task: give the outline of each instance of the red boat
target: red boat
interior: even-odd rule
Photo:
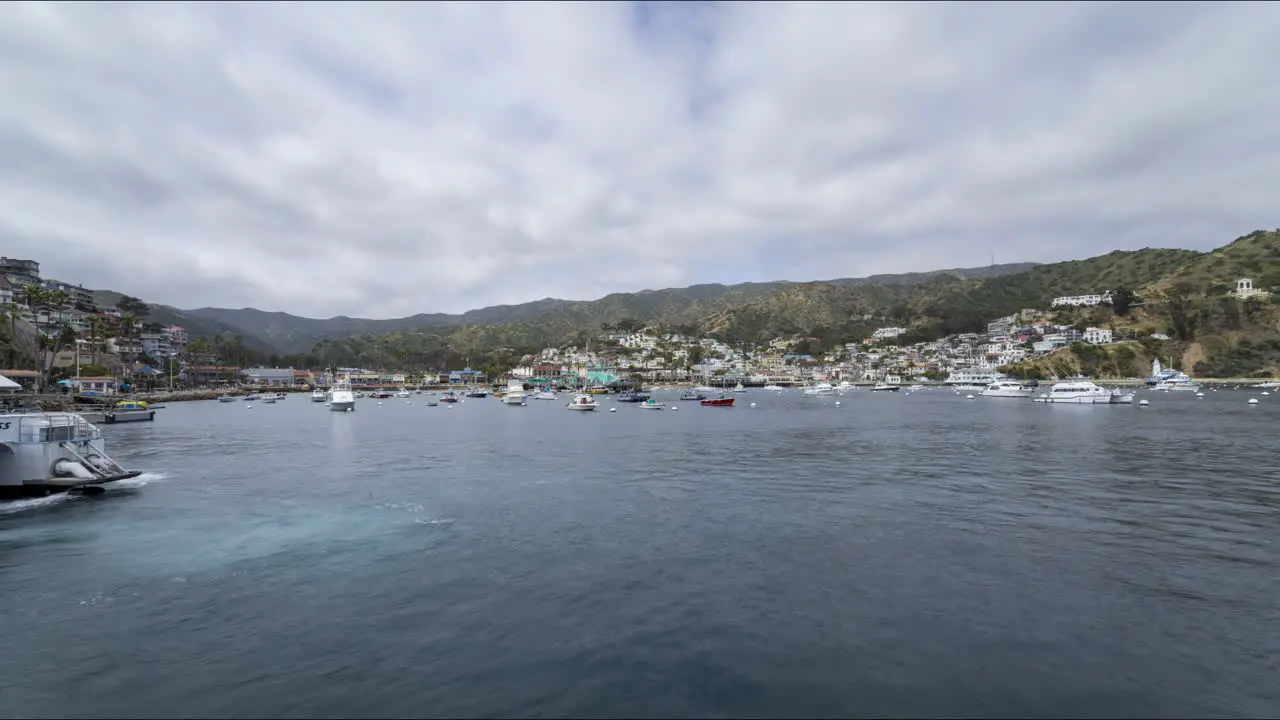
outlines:
[[[715,399],[704,399],[699,402],[702,406],[725,407],[732,407],[734,403],[735,398],[729,397],[722,397]]]

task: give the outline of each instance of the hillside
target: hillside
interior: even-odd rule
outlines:
[[[1239,238],[1224,246],[1198,256],[1146,289],[1153,295],[1163,295],[1176,284],[1183,283],[1196,294],[1220,295],[1235,287],[1237,279],[1246,278],[1253,280],[1254,287],[1263,290],[1280,289],[1280,231],[1263,231],[1259,230]]]
[[[876,326],[897,325],[913,327],[925,336],[934,337],[955,333],[983,331],[990,320],[1028,308],[1048,308],[1054,297],[1100,292],[1110,289],[1144,287],[1156,282],[1203,255],[1194,251],[1147,249],[1129,252],[1119,251],[1085,260],[1042,265],[1018,273],[973,280],[952,275],[933,276],[908,286],[877,285],[840,286],[827,283],[815,283],[799,286],[717,314],[706,320],[705,329],[725,339],[736,342],[761,340],[782,335],[806,332],[818,337],[831,333],[855,339],[867,336]]]
[[[149,314],[146,321],[167,325],[176,325],[184,327],[191,338],[202,337],[209,339],[219,336],[240,336],[246,347],[267,354],[274,354],[279,352],[274,346],[252,333],[248,333],[236,327],[212,318],[200,317],[189,312],[163,305],[149,304]],[[114,308],[124,294],[113,291],[93,291],[94,301],[99,308]]]
[[[557,336],[583,328],[597,328],[603,323],[614,323],[630,319],[647,322],[660,321],[674,325],[695,323],[704,317],[803,284],[787,281],[763,283],[703,284],[686,287],[612,294],[593,301],[571,301],[549,298],[528,303],[487,307],[460,314],[421,314],[403,318],[376,320],[340,316],[326,319],[305,318],[282,312],[268,312],[255,309],[202,308],[183,312],[188,316],[214,321],[222,327],[235,328],[249,342],[251,338],[285,353],[307,352],[321,340],[390,333],[437,330],[465,326],[529,324],[540,330],[535,336]],[[874,285],[909,286],[940,277],[986,278],[1021,272],[1037,266],[1034,262],[973,268],[831,280],[823,284],[845,287]]]

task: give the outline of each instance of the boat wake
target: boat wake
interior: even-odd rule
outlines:
[[[0,516],[12,515],[42,510],[85,499],[92,499],[82,495],[61,493],[44,497],[15,500],[0,502]],[[105,485],[107,492],[100,497],[108,497],[138,490],[152,483],[164,480],[168,476],[162,473],[144,473],[136,477],[117,481]]]

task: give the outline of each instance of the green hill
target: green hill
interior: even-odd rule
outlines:
[[[244,335],[289,353],[308,352],[317,342],[365,335],[438,331],[482,325],[529,325],[525,330],[510,328],[504,332],[533,337],[559,336],[586,328],[597,329],[603,324],[628,321],[661,322],[672,325],[695,323],[708,315],[745,304],[780,291],[807,284],[786,281],[729,285],[703,284],[686,287],[612,294],[593,301],[571,301],[548,298],[523,304],[486,307],[460,314],[421,314],[403,318],[376,320],[340,316],[326,319],[305,318],[281,312],[268,312],[255,309],[202,308],[183,312],[188,316],[206,319],[236,329]],[[832,280],[824,284],[845,287],[875,285],[908,286],[941,276],[984,278],[1020,272],[1036,266],[1033,262],[974,268]]]

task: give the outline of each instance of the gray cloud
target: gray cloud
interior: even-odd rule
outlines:
[[[1280,86],[1273,78],[1280,55],[1271,35],[1280,22],[1280,6],[1264,3],[900,4],[706,3],[23,4],[8,6],[0,28],[0,235],[6,255],[39,259],[50,276],[181,306],[253,306],[310,315],[390,316],[711,281],[811,279],[985,264],[990,259],[1052,261],[1147,245],[1206,249],[1258,227],[1276,227],[1273,188],[1280,186]]]

